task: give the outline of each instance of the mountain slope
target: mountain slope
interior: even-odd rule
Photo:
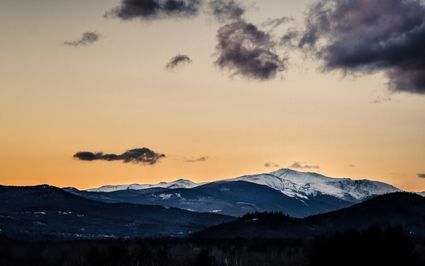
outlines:
[[[297,219],[282,215],[264,213],[247,215],[237,220],[226,224],[218,225],[195,234],[194,237],[209,238],[251,238],[255,237],[264,238],[310,238],[314,236],[333,233],[350,229],[366,229],[374,225],[378,225],[385,228],[388,227],[402,225],[411,235],[425,237],[425,198],[412,193],[399,192],[375,197],[358,204],[351,207],[328,213],[309,217],[302,219]]]
[[[161,206],[152,206],[129,204],[111,204],[90,200],[73,195],[58,188],[45,185],[30,187],[10,187],[0,186],[0,231],[11,236],[34,239],[43,238],[73,239],[78,238],[124,238],[170,236],[184,236],[191,232],[213,225],[232,220],[232,218],[218,214],[198,213],[172,208],[165,208]]]
[[[157,184],[139,184],[117,185],[107,185],[96,188],[89,189],[86,191],[95,192],[111,192],[131,189],[132,190],[141,190],[151,188],[190,188],[195,187],[199,185],[189,180],[183,179],[179,179],[171,182],[161,182]]]
[[[346,178],[332,178],[315,173],[294,171],[289,169],[283,169],[266,174],[252,175],[244,176],[228,180],[229,181],[245,181],[268,186],[279,191],[288,196],[303,199],[307,199],[318,194],[332,196],[344,200],[352,202],[358,202],[372,196],[400,191],[399,189],[390,185],[381,182],[366,180],[354,180]]]

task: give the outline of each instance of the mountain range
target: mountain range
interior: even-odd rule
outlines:
[[[166,237],[182,237],[201,231],[197,236],[208,237],[260,237],[310,237],[316,234],[327,233],[346,228],[364,228],[374,223],[382,225],[404,225],[416,234],[423,234],[421,227],[425,229],[425,198],[418,195],[401,192],[398,188],[381,182],[366,180],[354,180],[346,178],[333,178],[314,173],[282,169],[269,173],[246,176],[199,184],[183,179],[151,185],[110,185],[88,190],[79,190],[75,188],[59,188],[47,185],[24,187],[0,186],[0,233],[19,238],[40,239],[83,239]]]
[[[84,191],[68,188],[66,190],[76,195],[98,201],[113,203],[130,203],[156,205],[179,208],[199,212],[209,212],[238,217],[250,212],[260,211],[279,211],[294,217],[302,217],[332,211],[353,205],[373,196],[400,191],[398,188],[381,182],[366,180],[354,180],[347,178],[333,178],[315,173],[294,171],[289,169],[283,169],[269,173],[250,175],[207,183],[197,184],[189,180],[182,179],[171,182],[164,182],[154,185],[136,184],[128,185],[104,186]]]

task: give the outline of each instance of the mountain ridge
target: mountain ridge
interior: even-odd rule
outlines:
[[[225,179],[211,182],[199,183],[195,183],[186,179],[180,179],[170,182],[163,182],[156,184],[136,184],[130,185],[104,186],[87,190],[91,192],[109,192],[129,189],[140,190],[148,188],[194,188],[202,185],[220,182],[225,182],[244,181],[267,186],[280,192],[290,197],[295,197],[301,199],[307,199],[318,194],[333,196],[337,198],[355,203],[372,196],[401,191],[401,190],[389,184],[382,182],[365,179],[355,180],[348,178],[340,178],[330,177],[320,174],[312,172],[302,172],[286,168],[283,168],[269,173],[246,175],[234,178]]]
[[[425,237],[425,198],[414,193],[402,192],[396,192],[388,194],[377,196],[355,205],[345,208],[327,213],[321,214],[299,219],[276,213],[259,213],[249,214],[231,222],[211,227],[196,233],[192,236],[200,238],[295,238],[293,239],[311,238],[320,235],[327,235],[351,229],[363,230],[377,225],[383,228],[388,228],[396,226],[401,226],[410,234],[414,236]]]
[[[175,208],[168,208],[157,205],[148,205],[125,203],[106,203],[78,196],[56,187],[45,185],[20,187],[0,186],[0,232],[9,236],[31,239],[54,239],[127,238],[172,236],[181,237],[205,227],[234,219],[234,218],[220,214],[192,212]]]

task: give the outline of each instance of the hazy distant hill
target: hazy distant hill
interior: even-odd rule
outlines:
[[[12,187],[0,186],[0,232],[10,236],[35,239],[40,238],[64,238],[68,239],[83,238],[125,238],[171,236],[183,236],[198,230],[232,220],[231,217],[215,214],[193,212],[172,208],[167,208],[160,206],[151,206],[131,204],[115,204],[98,202],[79,197],[52,186],[43,185],[30,187]]]
[[[383,228],[400,225],[411,234],[417,236],[425,236],[425,198],[416,194],[400,192],[375,197],[348,208],[324,214],[309,217],[302,219],[296,219],[279,214],[261,213],[247,215],[235,221],[209,228],[194,235],[197,237],[210,238],[304,238],[312,237],[316,235],[324,235],[350,229],[366,229],[374,225],[378,225]]]

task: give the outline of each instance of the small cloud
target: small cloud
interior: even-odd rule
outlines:
[[[77,152],[73,157],[79,160],[86,161],[94,161],[98,160],[111,161],[122,161],[125,163],[136,163],[153,165],[157,163],[161,158],[165,157],[165,154],[157,153],[147,148],[138,148],[136,149],[132,149],[125,152],[121,154],[105,154],[101,152],[96,153],[85,151]]]
[[[77,40],[70,41],[66,41],[65,40],[64,45],[71,46],[75,47],[84,46],[90,45],[98,41],[100,37],[100,35],[94,32],[84,32],[81,38]]]
[[[425,179],[425,173],[420,173],[416,175],[418,176],[416,177],[423,178]]]
[[[357,166],[353,164],[349,164],[347,165],[346,166],[346,167],[353,168],[354,168]]]
[[[276,168],[280,167],[279,164],[270,162],[268,162],[264,164],[264,167],[269,168]]]
[[[183,64],[188,64],[192,63],[192,61],[190,57],[186,55],[179,54],[170,59],[166,66],[167,69],[171,70]]]
[[[312,165],[304,164],[300,162],[295,162],[289,166],[289,168],[300,169],[320,169],[320,166],[316,165]]]
[[[204,162],[208,160],[208,157],[204,156],[194,159],[189,159],[185,161],[188,163],[193,163],[200,162]]]

